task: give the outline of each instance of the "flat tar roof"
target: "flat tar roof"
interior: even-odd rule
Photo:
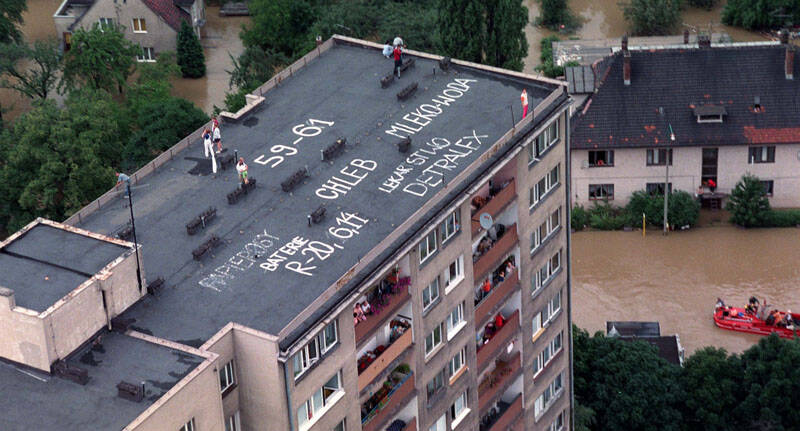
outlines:
[[[5,394],[14,394],[4,398],[3,430],[18,431],[35,429],[48,430],[119,430],[126,426],[202,362],[204,358],[121,334],[110,333],[103,336],[101,347],[93,349],[89,346],[73,354],[68,363],[88,369],[90,380],[85,386],[57,377],[27,370],[4,362],[0,362],[0,379]],[[138,403],[117,397],[117,384],[121,381],[137,384],[145,382],[145,399]]]
[[[337,44],[265,95],[265,107],[238,124],[222,124],[223,146],[245,158],[251,178],[257,179],[257,188],[234,205],[227,204],[226,195],[237,187],[237,175],[232,167],[213,176],[201,142],[196,142],[134,187],[133,196],[138,240],[143,246],[144,267],[149,279],[165,277],[167,288],[141,301],[126,314],[137,319],[136,327],[162,337],[197,346],[231,320],[275,335],[390,233],[512,127],[512,114],[520,121],[520,93],[527,88],[531,109],[556,89],[558,85],[453,65],[449,72],[441,72],[434,61],[421,58],[388,88],[382,89],[378,80],[392,71],[393,63],[374,49]],[[82,227],[96,232],[111,233],[129,220],[127,200],[120,197],[83,220]],[[184,225],[210,206],[216,207],[218,216],[196,235],[188,236]],[[192,251],[214,234],[223,242],[199,261],[193,260]],[[340,138],[346,138],[346,150],[332,161],[321,161],[321,152]],[[289,193],[281,191],[281,183],[302,167],[310,174]],[[395,94],[413,82],[419,83],[415,95],[401,102]],[[322,205],[327,215],[321,223],[309,226],[307,216]],[[394,145],[408,135],[412,140],[411,150],[404,155]]]
[[[43,224],[37,224],[22,235],[0,249],[0,285],[15,291],[15,304],[41,313],[128,250],[123,246]]]

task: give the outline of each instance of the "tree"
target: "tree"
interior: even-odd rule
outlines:
[[[184,78],[199,78],[205,75],[206,70],[204,54],[202,47],[195,33],[186,21],[182,21],[180,30],[177,37],[177,62]]]
[[[720,0],[688,0],[688,4],[691,6],[708,10],[710,10],[714,8]]]
[[[524,30],[528,23],[528,9],[517,0],[487,0],[485,4],[487,21],[486,29],[487,33],[484,50],[485,54],[485,63],[490,65],[512,70],[521,71],[523,67],[523,62],[528,52],[528,45]]]
[[[23,23],[22,13],[27,10],[26,4],[26,0],[0,0],[0,43],[21,43],[23,38],[18,26]]]
[[[379,14],[380,19],[377,30],[379,37],[379,42],[390,40],[399,35],[408,43],[410,48],[421,51],[435,53],[441,52],[440,34],[437,28],[437,20],[438,14],[435,0],[427,0],[414,3],[387,1]]]
[[[315,21],[315,14],[313,9],[307,0],[252,0],[248,5],[251,16],[251,24],[244,29],[240,35],[245,46],[260,47],[263,51],[272,50],[281,53],[290,58],[294,58],[303,54],[314,46],[314,36],[309,35],[307,31]]]
[[[731,214],[731,221],[736,224],[745,227],[752,227],[761,226],[769,215],[770,209],[770,205],[765,193],[765,189],[759,178],[750,174],[745,174],[736,185],[730,195],[726,208]]]
[[[72,37],[72,47],[65,57],[64,78],[62,82],[68,89],[73,89],[79,86],[87,86],[94,89],[103,89],[110,92],[117,90],[121,93],[126,84],[128,77],[134,72],[136,64],[134,57],[141,53],[141,48],[126,39],[118,26],[106,26],[102,28],[96,25],[90,30],[80,29],[76,30]]]
[[[36,41],[31,45],[20,43],[0,44],[0,83],[0,87],[13,89],[30,98],[46,99],[51,90],[57,86],[59,73],[62,65],[62,55],[58,42],[54,39]],[[26,63],[23,67],[21,63]]]
[[[707,347],[697,351],[685,361],[681,377],[681,383],[686,392],[684,414],[684,431],[704,431],[709,429],[731,431],[741,429],[735,413],[740,401],[741,387],[742,365],[737,356],[733,355],[729,356],[725,350],[712,347]]]
[[[800,360],[800,343],[797,339],[791,340],[784,340],[774,334],[761,339],[758,344],[750,348],[741,355],[742,369],[742,382],[739,390],[745,397],[736,410],[745,429],[774,430],[793,430],[800,429],[800,413],[792,401],[794,394],[800,393],[800,367],[796,367]]]
[[[629,3],[622,3],[624,16],[629,23],[632,33],[636,35],[662,35],[671,34],[679,22],[680,16],[680,0],[630,0]]]
[[[440,0],[438,6],[438,15],[437,24],[440,34],[441,52],[451,57],[479,63],[483,61],[483,51],[486,32],[485,7],[482,0]]]
[[[794,0],[729,0],[724,7],[722,14],[722,20],[726,25],[737,26],[752,30],[757,30],[761,29],[766,30],[777,28],[786,25],[787,21],[796,23],[800,22],[800,3]]]
[[[691,194],[681,190],[677,190],[670,193],[668,204],[668,222],[673,226],[679,227],[696,225],[699,218],[700,205]],[[628,213],[633,220],[641,219],[641,214],[644,212],[647,222],[659,226],[663,226],[663,217],[664,199],[663,194],[658,194],[652,195],[644,190],[640,190],[633,193],[626,207]]]

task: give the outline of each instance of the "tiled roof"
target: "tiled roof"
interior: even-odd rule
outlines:
[[[572,149],[641,147],[676,145],[681,146],[800,142],[800,56],[793,62],[794,81],[785,78],[785,45],[736,46],[639,51],[631,51],[631,85],[625,86],[623,82],[623,60],[620,51],[612,57],[608,69],[598,71],[599,88],[573,122]],[[695,108],[711,104],[724,108],[726,114],[722,123],[697,123]],[[669,142],[668,122],[672,126],[677,141],[673,144]],[[753,106],[756,97],[760,99],[761,112],[755,112]],[[659,115],[659,107],[664,107],[664,116]]]
[[[191,24],[191,16],[172,1],[174,0],[142,0],[143,3],[159,16],[171,27],[178,32],[182,21],[185,20]]]

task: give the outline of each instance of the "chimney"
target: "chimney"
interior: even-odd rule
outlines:
[[[687,29],[685,29],[683,33],[683,43],[685,44],[689,44],[689,30]]]
[[[623,73],[624,85],[628,86],[631,82],[631,56],[630,51],[624,49],[623,56]]]
[[[701,48],[708,48],[712,45],[711,44],[710,36],[705,34],[698,34],[698,46]]]
[[[789,34],[787,30],[786,29],[779,31],[780,37],[780,43],[784,45],[787,45],[789,41]]]
[[[794,46],[790,45],[787,43],[785,55],[785,76],[787,80],[793,80],[794,58],[795,51]]]

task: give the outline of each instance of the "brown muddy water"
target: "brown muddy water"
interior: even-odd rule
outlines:
[[[759,336],[718,329],[713,323],[712,311],[718,297],[729,303],[743,306],[751,295],[766,299],[777,308],[800,310],[800,228],[743,230],[729,225],[712,227],[704,227],[662,236],[660,231],[648,231],[646,238],[640,232],[577,232],[572,235],[572,313],[574,323],[590,331],[605,330],[606,321],[619,320],[660,321],[662,334],[678,334],[687,354],[707,345],[722,347],[731,352],[741,352],[759,341]]]
[[[618,0],[569,0],[568,4],[573,13],[579,16],[584,23],[575,33],[565,34],[559,34],[560,39],[568,39],[572,37],[580,39],[595,39],[618,38],[625,34],[627,30],[627,24]],[[719,5],[710,11],[688,7],[682,12],[682,22],[681,31],[686,28],[695,33],[698,29],[706,30],[711,26],[714,33],[728,33],[734,41],[753,41],[766,40],[763,35],[738,28],[721,25],[721,12],[727,0],[723,0]],[[524,72],[533,73],[535,66],[539,64],[541,38],[555,33],[544,28],[537,27],[532,24],[539,15],[539,0],[524,0],[529,10],[529,19],[530,23],[526,29],[529,51],[525,64]]]
[[[198,79],[189,79],[177,78],[173,79],[173,94],[190,100],[209,115],[215,104],[222,107],[225,93],[229,90],[228,85],[229,79],[227,71],[233,69],[229,53],[236,57],[244,50],[238,35],[241,27],[249,21],[249,17],[219,17],[219,6],[207,6],[206,11],[207,22],[203,29],[203,37],[201,41],[206,58],[207,73],[205,77]],[[27,10],[23,15],[24,22],[21,28],[28,42],[57,36],[52,16],[63,0],[27,0]],[[30,109],[31,100],[12,90],[0,88],[0,105],[4,111],[3,116],[4,120],[12,120]]]

